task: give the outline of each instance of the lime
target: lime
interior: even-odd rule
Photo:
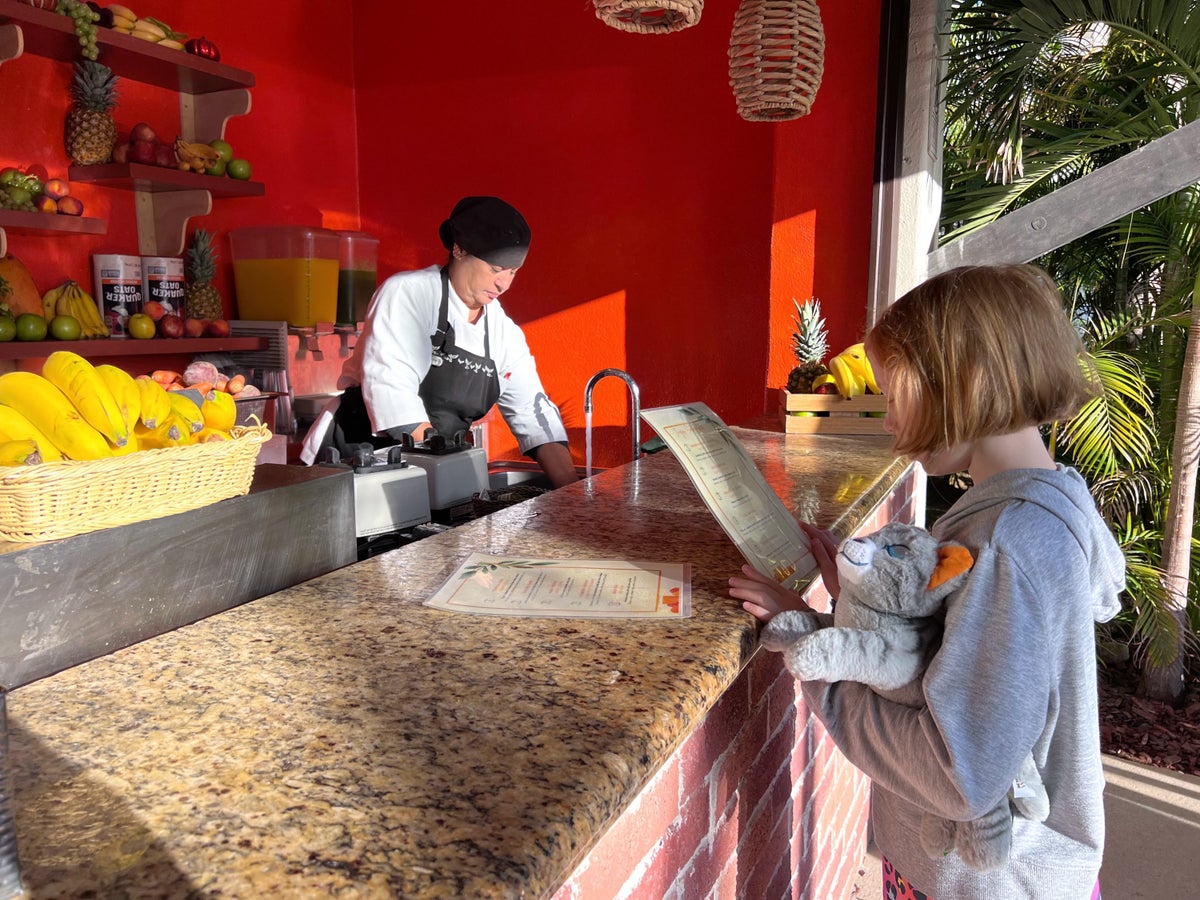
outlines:
[[[233,147],[226,141],[220,139],[209,142],[209,146],[218,152],[222,160],[227,163],[233,158]]]
[[[148,315],[144,313],[135,313],[127,319],[126,328],[130,336],[137,339],[145,339],[154,338],[156,331],[156,325],[153,319]]]
[[[23,341],[37,341],[44,340],[47,335],[47,323],[43,316],[32,313],[24,313],[17,317],[15,323],[16,339]]]
[[[15,338],[16,332],[16,327],[15,320],[9,315],[0,316],[0,342],[6,342],[11,341]]]
[[[79,340],[82,333],[81,323],[75,317],[68,315],[57,315],[50,321],[49,330],[53,337],[59,340]]]
[[[246,159],[232,159],[227,164],[227,173],[229,177],[240,180],[249,180],[251,176],[251,165]]]
[[[219,158],[215,164],[205,169],[205,175],[222,176],[226,174],[227,162],[224,158]]]

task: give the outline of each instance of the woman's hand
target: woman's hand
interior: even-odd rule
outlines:
[[[741,570],[744,577],[733,576],[729,580],[730,596],[743,601],[742,607],[764,623],[769,621],[775,614],[787,610],[796,610],[809,611],[808,607],[796,592],[783,586],[773,579],[763,575],[748,565],[744,565]]]
[[[840,594],[840,581],[836,563],[839,541],[831,532],[804,522],[799,522],[800,528],[809,538],[811,551],[820,571],[824,586],[830,597],[835,600]]]

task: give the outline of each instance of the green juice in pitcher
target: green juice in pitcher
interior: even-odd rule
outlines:
[[[376,287],[377,275],[376,270],[348,269],[340,269],[338,275],[336,325],[353,326],[365,320],[367,310]]]

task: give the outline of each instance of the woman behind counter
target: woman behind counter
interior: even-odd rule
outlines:
[[[326,447],[334,447],[346,458],[363,442],[380,448],[400,443],[406,433],[419,442],[437,433],[451,441],[497,405],[523,453],[536,460],[555,488],[578,480],[561,415],[545,392],[521,329],[509,318],[497,300],[510,287],[528,252],[532,232],[522,215],[509,204],[495,197],[468,197],[459,201],[439,229],[439,236],[449,255],[445,266],[398,273],[385,280],[375,293],[358,341],[339,378],[342,395],[329,404],[307,434],[300,459],[310,465]]]

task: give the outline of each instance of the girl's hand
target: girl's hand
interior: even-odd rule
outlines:
[[[796,592],[784,587],[773,579],[761,574],[747,564],[741,568],[744,577],[733,576],[729,580],[730,596],[743,601],[742,607],[764,623],[769,621],[775,614],[787,610],[796,610],[809,611],[808,607]]]
[[[811,550],[820,570],[824,586],[832,599],[836,600],[840,593],[840,582],[836,562],[839,542],[831,532],[816,527],[808,523],[800,522],[800,528],[809,537]]]

